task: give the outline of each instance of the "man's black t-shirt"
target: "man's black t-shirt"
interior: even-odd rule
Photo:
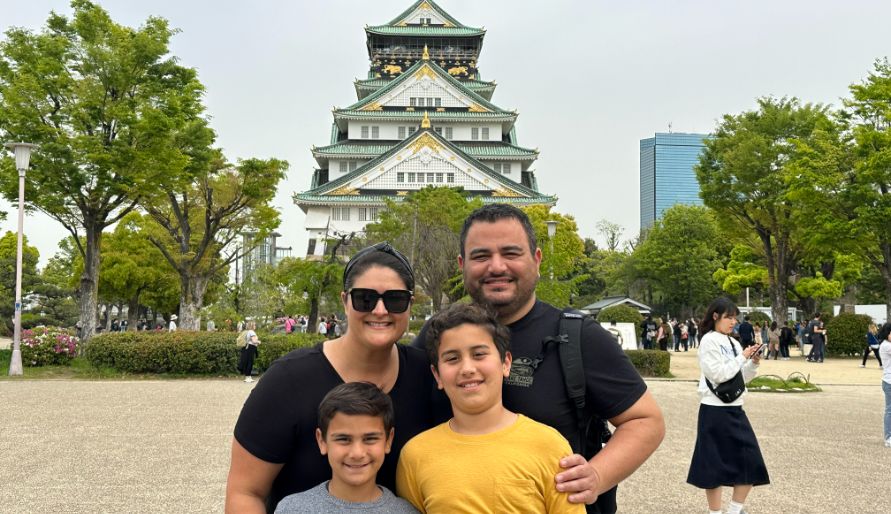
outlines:
[[[321,343],[315,347],[296,350],[275,361],[248,397],[237,422],[234,434],[236,440],[252,455],[267,462],[285,464],[273,484],[266,508],[271,512],[284,496],[309,489],[331,478],[331,470],[326,457],[321,455],[315,437],[320,402],[331,389],[344,382],[323,354]],[[389,394],[395,408],[395,434],[391,453],[387,455],[377,477],[377,483],[395,491],[395,469],[401,449],[410,438],[448,418],[444,413],[434,414],[431,399],[435,386],[425,352],[398,344],[399,370],[396,382]]]
[[[508,326],[511,332],[511,352],[513,359],[510,376],[505,381],[503,392],[503,403],[509,410],[522,414],[556,429],[570,442],[578,437],[578,426],[575,420],[575,406],[566,393],[562,369],[556,344],[543,345],[543,339],[557,335],[561,310],[541,301],[536,301],[533,309],[522,318]],[[590,318],[586,318],[582,330],[582,357],[587,384],[586,410],[604,419],[612,418],[630,408],[646,391],[645,383],[615,340],[608,332]],[[412,344],[423,348],[426,338],[426,324]]]

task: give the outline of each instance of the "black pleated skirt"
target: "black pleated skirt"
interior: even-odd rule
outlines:
[[[710,489],[722,486],[745,485],[750,484],[755,486],[769,484],[769,476],[756,437],[749,421],[741,406],[720,407],[700,404],[696,441],[687,480],[689,484],[705,489]]]

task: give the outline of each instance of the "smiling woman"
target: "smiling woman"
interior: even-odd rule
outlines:
[[[384,458],[376,482],[392,490],[395,484],[395,468],[400,450],[410,438],[447,417],[449,413],[435,413],[430,400],[436,389],[424,351],[395,343],[407,329],[414,286],[414,276],[406,258],[386,242],[362,250],[351,259],[344,270],[342,300],[349,327],[343,336],[323,342],[313,348],[297,350],[276,361],[262,378],[246,402],[236,426],[227,489],[226,512],[263,512],[264,506],[271,511],[284,496],[310,489],[332,477],[331,470],[316,441],[317,409],[324,396],[339,384],[354,382],[370,382],[390,396],[395,410],[395,429],[391,453]]]

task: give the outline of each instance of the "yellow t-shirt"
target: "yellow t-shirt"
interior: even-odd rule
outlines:
[[[410,502],[423,513],[473,514],[488,513],[499,514],[522,513],[585,513],[583,504],[569,504],[566,493],[556,491],[555,475],[561,471],[558,460],[572,453],[569,443],[554,429],[519,414],[517,421],[511,426],[493,433],[481,435],[466,435],[455,433],[446,422],[420,434],[408,442],[401,451],[397,469],[397,494]]]

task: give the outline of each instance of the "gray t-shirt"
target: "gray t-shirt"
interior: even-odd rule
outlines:
[[[362,503],[356,503],[347,501],[331,496],[328,490],[328,480],[313,488],[303,492],[290,495],[282,499],[275,510],[275,514],[313,514],[361,512],[365,514],[417,514],[418,512],[410,503],[403,499],[397,497],[386,487],[378,486],[382,493],[381,497],[372,502]]]

